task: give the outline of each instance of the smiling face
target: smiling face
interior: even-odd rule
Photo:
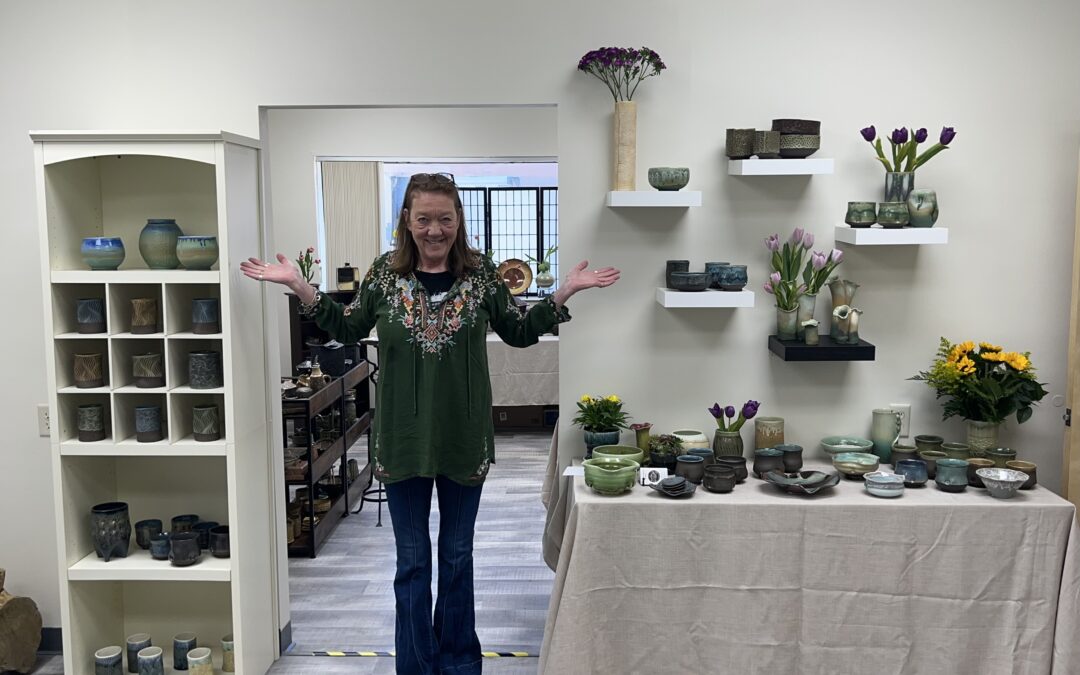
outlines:
[[[408,228],[419,254],[421,270],[430,272],[445,271],[450,250],[457,236],[460,225],[459,215],[452,197],[441,193],[417,191],[413,196],[411,208],[407,209]]]

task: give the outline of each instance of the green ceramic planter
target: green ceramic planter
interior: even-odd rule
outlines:
[[[970,457],[970,448],[966,443],[947,442],[942,444],[940,450],[944,452],[949,459],[966,460]]]
[[[594,447],[592,455],[593,459],[606,458],[619,458],[631,460],[641,464],[644,457],[643,451],[639,448],[634,446],[618,445],[606,445]]]
[[[594,457],[583,461],[586,484],[598,493],[608,495],[617,495],[632,489],[636,479],[639,464],[632,460],[616,457],[598,458]]]
[[[986,458],[993,461],[995,468],[1008,468],[1007,463],[1016,459],[1016,451],[1009,448],[991,448],[986,451]]]

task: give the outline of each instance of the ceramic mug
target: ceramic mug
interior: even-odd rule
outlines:
[[[865,228],[869,227],[877,222],[876,205],[874,202],[865,202],[853,201],[848,203],[845,219],[845,223],[854,228]]]

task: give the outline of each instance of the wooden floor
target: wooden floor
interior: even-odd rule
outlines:
[[[531,433],[501,433],[496,435],[496,461],[486,481],[477,522],[474,550],[477,630],[484,652],[528,652],[533,658],[485,658],[484,671],[502,673],[534,673],[554,575],[543,562],[541,545],[545,513],[540,497],[551,432]],[[359,515],[350,515],[336,528],[315,559],[293,558],[289,563],[293,648],[272,668],[271,673],[393,673],[392,657],[311,657],[314,651],[391,651],[394,646],[394,598],[392,585],[395,567],[393,535],[388,513],[383,505],[383,527],[376,527],[378,504],[367,503]],[[431,525],[433,543],[438,536],[438,502],[433,498]],[[354,452],[367,453],[360,442]]]

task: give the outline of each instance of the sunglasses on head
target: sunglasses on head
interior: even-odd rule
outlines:
[[[411,175],[410,184],[415,185],[435,184],[448,185],[455,185],[455,179],[453,173],[443,172],[436,173],[419,173]]]

